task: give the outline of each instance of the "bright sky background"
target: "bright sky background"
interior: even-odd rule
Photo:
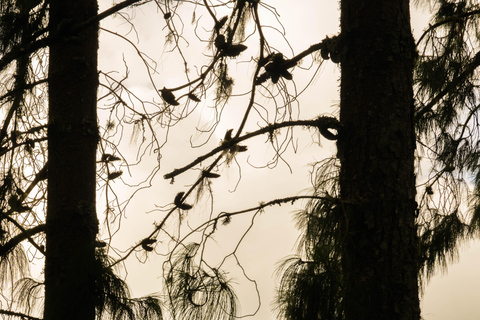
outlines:
[[[222,176],[213,186],[216,191],[215,212],[239,210],[255,206],[261,201],[267,201],[277,198],[309,193],[311,164],[336,151],[333,145],[321,140],[321,146],[311,140],[319,141],[314,131],[295,130],[298,141],[297,153],[290,152],[284,156],[293,172],[282,162],[275,169],[256,169],[245,162],[260,166],[269,161],[272,153],[266,150],[263,137],[247,143],[250,151],[238,157],[242,173],[235,164],[221,171]],[[171,130],[167,143],[162,151],[161,170],[152,180],[153,186],[149,189],[141,191],[133,200],[122,223],[122,229],[115,239],[113,245],[123,250],[151,232],[153,221],[160,221],[164,213],[151,210],[171,203],[177,192],[186,190],[189,184],[193,183],[198,172],[178,177],[173,186],[161,177],[166,173],[189,162],[218,144],[227,129],[237,127],[243,110],[235,98],[226,107],[217,132],[205,147],[190,149],[190,138],[196,134],[192,127],[209,118],[208,108],[195,110],[193,119]],[[238,254],[250,278],[257,280],[262,303],[258,314],[251,320],[262,320],[275,319],[271,312],[271,304],[275,282],[274,273],[278,262],[293,253],[298,235],[294,228],[293,213],[301,207],[302,203],[298,203],[294,206],[285,205],[271,208],[257,218],[253,229],[244,240]],[[459,263],[450,267],[448,275],[434,277],[427,287],[422,302],[422,316],[427,320],[480,319],[480,305],[478,301],[480,285],[480,245],[473,245],[461,253]],[[294,52],[299,53],[312,44],[319,42],[327,35],[333,35],[338,32],[339,14],[337,1],[317,0],[304,0],[295,2],[286,0],[264,1],[274,5],[279,14]],[[158,63],[159,74],[154,77],[157,88],[174,87],[184,83],[182,66],[175,57],[178,53],[168,53],[168,49],[164,47],[164,35],[161,31],[165,24],[161,14],[150,5],[132,10],[123,10],[135,17],[133,21],[138,33],[140,48]],[[135,52],[124,41],[102,32],[100,44],[100,69],[105,72],[115,70],[124,73],[123,56],[127,62],[130,74],[125,84],[140,97],[159,99],[146,76],[144,67],[135,56]],[[324,64],[308,90],[300,96],[300,119],[309,119],[323,113],[335,113],[338,102],[338,68],[329,62]],[[127,262],[128,278],[134,295],[140,296],[161,290],[161,258],[149,253],[145,264],[139,265],[136,259]],[[211,246],[212,251],[219,255],[232,249],[251,220],[238,218],[218,233],[218,247]],[[239,275],[237,280],[242,314],[251,314],[258,308],[254,288]],[[126,34],[130,26],[118,18],[102,21],[102,27]],[[131,178],[126,172],[123,177],[127,182],[140,180],[151,172],[147,162],[141,167],[132,169]],[[237,71],[236,85],[240,87],[245,83],[242,77],[249,81],[253,70],[240,63],[237,70],[231,68],[232,76]],[[428,22],[426,13],[416,12],[412,17],[414,33],[417,37]],[[312,75],[316,66],[309,71],[299,71],[293,74],[300,91]],[[285,52],[288,57],[293,56],[285,42],[273,32],[269,32],[272,45]],[[185,54],[192,59],[198,59],[205,47],[193,45],[183,46]],[[201,210],[208,212],[209,208],[207,204],[197,206],[191,215],[205,218]],[[190,26],[191,13],[184,17],[186,40]],[[124,143],[125,148],[131,148],[125,154],[133,159],[135,145]],[[247,50],[239,60],[246,61],[256,52]],[[111,4],[111,0],[101,0],[101,11]],[[181,10],[187,12],[193,7],[186,3]],[[118,182],[119,194],[128,194]],[[231,264],[232,274],[238,275],[238,268]],[[131,137],[127,133],[125,139],[128,143]],[[245,69],[251,73],[245,78]],[[279,24],[272,19],[274,26]]]

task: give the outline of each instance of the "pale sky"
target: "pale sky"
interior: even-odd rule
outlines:
[[[293,172],[281,161],[275,169],[259,169],[252,167],[265,165],[273,155],[263,137],[247,143],[249,151],[238,157],[239,167],[235,164],[221,170],[222,177],[212,183],[215,193],[214,212],[242,210],[276,198],[309,193],[311,164],[334,152],[335,147],[321,139],[321,146],[311,140],[313,136],[318,143],[318,137],[313,131],[295,130],[298,145],[296,153],[285,153],[285,158]],[[242,113],[244,100],[232,98],[226,107],[217,131],[206,146],[191,150],[190,139],[196,136],[196,145],[205,140],[205,136],[197,137],[193,127],[206,122],[211,114],[208,103],[199,107],[184,124],[171,130],[167,143],[162,150],[161,169],[152,181],[153,186],[138,193],[133,199],[122,222],[122,227],[113,244],[123,250],[150,233],[154,221],[160,221],[164,214],[156,210],[146,215],[157,206],[170,204],[177,192],[184,191],[193,183],[198,171],[178,177],[173,185],[161,178],[164,174],[189,162],[217,145],[227,129],[237,127]],[[294,212],[301,208],[302,202],[292,206],[286,205],[269,208],[255,220],[255,225],[243,242],[237,253],[249,276],[257,281],[261,300],[261,305],[257,315],[248,319],[257,320],[275,319],[271,312],[276,264],[293,253],[298,235],[292,220]],[[426,288],[422,303],[422,316],[427,320],[480,319],[480,305],[477,301],[480,284],[480,245],[472,245],[460,255],[459,263],[452,265],[447,275],[434,277]],[[293,51],[298,53],[321,40],[338,32],[339,14],[337,1],[307,0],[296,2],[286,0],[264,1],[264,3],[275,5]],[[156,88],[173,87],[183,84],[185,80],[181,62],[164,47],[163,16],[149,5],[132,10],[123,10],[135,17],[133,21],[139,40],[138,47],[158,63],[159,74],[153,76]],[[114,70],[125,73],[123,58],[127,61],[130,74],[125,83],[134,93],[146,99],[160,100],[146,77],[145,68],[128,44],[111,35],[102,32],[100,44],[100,69],[106,72]],[[338,68],[329,61],[321,68],[311,85],[299,98],[299,119],[309,119],[324,113],[335,114],[338,103]],[[139,296],[161,290],[161,258],[150,253],[144,265],[132,258],[127,262],[129,283],[134,294]],[[244,219],[233,219],[230,225],[219,231],[216,244],[212,243],[209,247],[218,257],[232,250],[250,221],[248,217]],[[241,275],[233,263],[228,265],[236,279],[242,315],[253,313],[258,307],[254,288]],[[233,76],[237,73],[235,92],[240,93],[251,78],[252,68],[246,63],[255,52],[249,49],[239,57],[239,65],[230,68]],[[132,169],[131,174],[124,173],[123,178],[128,182],[138,181],[148,176],[157,155],[153,155],[140,166]],[[189,44],[181,43],[188,61],[209,61],[202,54],[207,46],[192,40]],[[202,202],[189,215],[191,227],[205,219],[210,208],[207,202]],[[271,45],[291,57],[291,51],[275,30],[266,30]],[[125,35],[130,27],[119,17],[102,22],[102,26]],[[300,93],[314,73],[315,65],[308,71],[296,70],[294,78]],[[412,17],[413,31],[417,37],[427,24],[426,14],[416,13]],[[135,144],[130,144],[130,134],[126,129],[124,152],[132,162],[135,158]],[[186,39],[190,42],[191,28],[191,12],[184,18]],[[121,196],[129,193],[118,182],[116,188]],[[277,25],[270,14],[262,22]],[[179,12],[189,12],[192,6],[186,3]],[[102,0],[101,10],[111,4],[111,0]],[[136,42],[133,30],[128,37]],[[257,127],[255,121],[249,129]]]

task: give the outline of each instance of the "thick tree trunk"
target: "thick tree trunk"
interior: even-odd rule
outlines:
[[[338,141],[338,149],[341,162],[340,184],[345,218],[345,239],[343,257],[345,284],[344,306],[347,320],[414,320],[420,318],[417,275],[417,237],[415,223],[416,204],[415,199],[414,160],[415,139],[414,135],[412,79],[415,50],[410,25],[409,0],[390,1],[380,0],[341,0],[341,30],[343,49],[341,60],[341,109],[340,120],[343,126]]]
[[[98,28],[95,24],[74,34],[69,29],[97,14],[97,0],[68,1],[64,0],[50,0],[50,35],[56,38],[50,46],[49,77],[48,186],[47,228],[45,280],[45,301],[44,320],[95,320],[94,286],[95,276],[92,272],[95,255],[94,243],[98,228],[95,206],[96,150],[98,136],[96,108],[96,95],[98,82],[97,69]]]

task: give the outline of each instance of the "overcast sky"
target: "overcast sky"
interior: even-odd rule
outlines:
[[[241,210],[277,198],[309,193],[311,164],[336,151],[333,145],[322,140],[320,146],[315,132],[298,129],[296,133],[297,151],[285,154],[286,164],[281,162],[273,169],[259,169],[254,166],[263,166],[271,159],[272,151],[262,138],[247,143],[250,149],[238,159],[240,166],[234,164],[221,170],[222,177],[214,182],[215,200],[215,212]],[[191,138],[198,145],[207,138],[196,134],[194,127],[208,122],[212,114],[209,102],[195,110],[191,118],[182,125],[172,129],[168,137],[168,142],[162,150],[161,169],[152,181],[153,186],[138,193],[129,206],[120,231],[113,244],[123,250],[151,232],[153,221],[161,221],[163,212],[151,210],[170,203],[177,192],[186,191],[199,172],[178,177],[173,185],[161,177],[166,173],[189,162],[218,144],[226,130],[237,127],[243,111],[240,99],[232,99],[223,112],[221,123],[207,145],[194,149],[190,148]],[[277,262],[293,253],[298,235],[292,219],[295,211],[301,208],[302,202],[292,206],[272,207],[256,218],[254,226],[238,250],[238,256],[249,277],[257,281],[262,305],[253,320],[272,320],[271,303],[275,282],[274,274]],[[427,320],[480,319],[479,291],[480,287],[480,245],[472,246],[460,255],[459,263],[451,266],[447,275],[434,277],[426,289],[422,304],[422,316]],[[290,1],[286,0],[262,1],[275,6],[282,22],[293,52],[275,30],[266,30],[271,45],[282,51],[289,57],[306,49],[310,45],[338,32],[339,14],[337,1],[315,0]],[[174,87],[184,83],[182,64],[164,45],[164,18],[150,5],[132,10],[124,10],[133,17],[140,48],[158,63],[158,74],[153,77],[157,88]],[[123,58],[127,61],[130,74],[125,83],[136,94],[147,99],[159,99],[146,76],[145,68],[130,46],[115,36],[102,32],[100,44],[100,69],[105,72],[117,70],[121,73],[125,72]],[[334,114],[338,103],[338,68],[330,62],[323,65],[308,89],[300,96],[296,111],[299,119],[309,119],[323,113]],[[128,262],[128,280],[135,295],[142,295],[161,290],[161,258],[150,254],[145,264],[139,265],[135,258]],[[232,250],[251,221],[251,216],[243,219],[234,219],[231,224],[220,231],[217,237],[217,248],[214,243],[209,248],[219,256]],[[242,315],[254,313],[258,306],[254,288],[240,273],[233,262],[228,265],[236,279]],[[256,52],[247,50],[241,57],[239,65],[231,70],[236,80],[235,93],[242,93],[242,85],[250,81],[252,69],[247,62]],[[202,54],[206,49],[206,45],[193,41],[182,45],[188,61],[209,61]],[[123,176],[128,183],[148,176],[152,162],[148,160]],[[126,35],[130,26],[117,17],[102,22],[102,26]],[[298,70],[294,75],[298,93],[302,90],[314,74],[315,66],[308,71]],[[412,18],[414,33],[417,37],[428,22],[426,12],[418,12]],[[192,226],[206,217],[210,208],[207,201],[193,210]],[[178,12],[189,16],[184,17],[186,39],[190,41],[191,4],[186,4]],[[125,154],[135,160],[135,145],[131,143],[127,134],[123,146],[129,150]],[[265,17],[262,23],[278,25],[271,14]],[[112,3],[108,0],[102,0],[101,11]],[[122,189],[118,183],[119,195],[127,195],[130,191]],[[135,39],[135,32],[130,32],[129,39]],[[254,121],[249,129],[253,129],[258,125]],[[310,63],[306,58],[303,67]]]

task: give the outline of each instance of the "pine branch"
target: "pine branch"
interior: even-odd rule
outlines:
[[[18,317],[24,320],[43,320],[43,318],[39,318],[27,315],[27,314],[20,313],[7,310],[0,309],[0,314],[2,314],[10,316]]]
[[[261,203],[257,206],[237,211],[231,212],[221,212],[218,216],[207,221],[201,224],[194,228],[181,239],[178,242],[179,244],[184,243],[186,239],[195,233],[211,224],[216,225],[220,220],[229,219],[234,216],[256,211],[257,212],[267,207],[277,205],[281,206],[282,204],[289,203],[293,205],[296,201],[305,199],[314,200],[321,200],[336,203],[334,202],[341,201],[327,193],[323,196],[310,196],[306,195],[294,196],[276,199],[266,202]],[[175,248],[171,251],[174,252]]]
[[[16,236],[12,238],[3,245],[0,245],[0,257],[4,256],[7,253],[21,242],[27,239],[31,240],[30,242],[34,242],[31,239],[31,237],[41,232],[45,231],[46,227],[46,225],[45,224],[41,224],[30,229],[23,229],[21,233]],[[37,248],[38,250],[38,245],[35,245]]]
[[[96,16],[91,18],[80,24],[74,27],[73,30],[78,32],[79,31],[85,28],[94,23],[97,23],[102,20],[112,15],[125,8],[138,2],[143,1],[141,0],[126,0],[122,2],[121,2],[102,12]]]
[[[283,198],[276,199],[263,203],[261,203],[257,206],[237,211],[233,212],[223,213],[218,216],[217,219],[226,218],[224,217],[229,216],[236,215],[249,212],[261,210],[267,207],[276,205],[280,206],[285,203],[289,203],[294,204],[297,200],[308,199],[312,200],[314,199],[319,200],[323,200],[333,202],[337,202],[335,201],[339,200],[327,194],[324,196],[295,196]]]
[[[14,60],[21,56],[30,54],[38,50],[49,46],[54,41],[58,40],[59,36],[58,32],[54,33],[47,27],[33,37],[33,41],[26,41],[18,46],[13,48],[7,53],[2,56],[0,60],[0,70],[2,70]],[[69,31],[73,33],[78,32],[94,23],[97,23],[121,10],[143,0],[126,0],[120,3],[119,3],[97,15],[87,20],[82,23],[72,27]],[[38,40],[34,40],[48,32],[50,33],[48,37]]]
[[[0,214],[2,216],[16,226],[21,232],[21,233],[10,240],[7,243],[0,247],[0,256],[1,256],[10,250],[15,246],[22,241],[26,239],[38,250],[44,254],[44,249],[35,242],[31,236],[44,231],[46,227],[42,224],[27,230],[23,226],[10,216],[13,210],[11,208],[9,211],[1,213]],[[19,199],[20,203],[24,201],[29,194],[39,182],[46,179],[47,175],[48,165],[48,161],[43,167],[36,175],[34,180],[33,180]]]
[[[23,92],[23,91],[32,89],[38,85],[49,82],[48,81],[48,79],[43,79],[33,82],[24,84],[26,85],[20,86],[8,92],[1,96],[0,97],[0,101],[2,101],[10,97],[15,96],[19,92]]]
[[[477,14],[480,14],[480,9],[476,9],[478,10],[474,10],[457,15],[454,15],[446,19],[440,21],[434,24],[429,26],[424,32],[419,39],[416,44],[418,46],[427,34],[434,30],[435,29],[448,23],[458,21],[462,19],[462,18],[466,18]]]
[[[306,120],[288,121],[280,123],[274,123],[253,132],[248,133],[243,136],[239,137],[235,137],[228,141],[224,141],[221,145],[215,148],[209,152],[199,157],[193,161],[189,164],[181,168],[176,169],[171,172],[164,175],[164,179],[171,179],[184,172],[207,159],[218,153],[231,148],[241,142],[256,136],[268,133],[273,133],[275,130],[286,127],[301,126],[317,126],[318,122],[316,118],[315,120]]]
[[[469,63],[464,71],[456,78],[452,81],[447,84],[445,88],[426,105],[418,111],[415,115],[415,123],[419,120],[428,112],[444,97],[448,94],[453,92],[456,87],[472,75],[476,68],[480,66],[480,50],[475,56],[473,60]]]
[[[325,45],[323,41],[322,42],[312,45],[307,49],[297,55],[291,59],[289,60],[292,64],[296,64],[301,60],[307,56],[313,53],[322,49]]]
[[[20,198],[19,201],[23,202],[27,197],[30,194],[40,181],[47,179],[48,165],[48,160],[44,165],[42,169],[39,170],[36,174],[34,179],[27,188],[23,194]]]

